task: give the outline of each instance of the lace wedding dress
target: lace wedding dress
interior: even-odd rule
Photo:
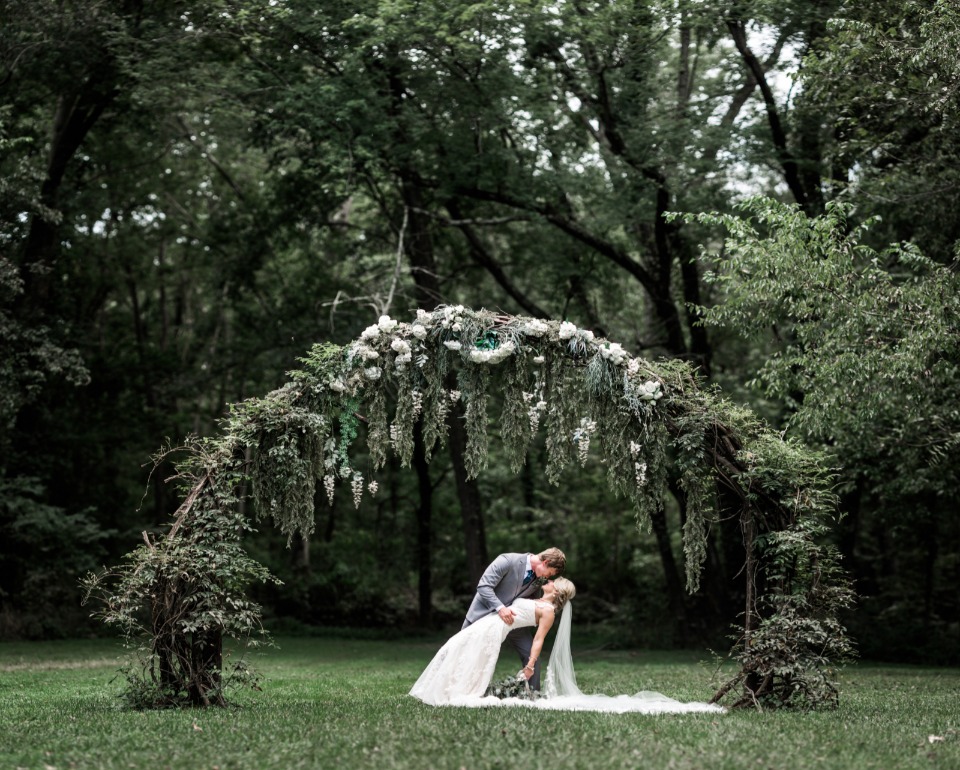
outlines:
[[[618,713],[636,712],[649,714],[703,712],[723,713],[726,709],[716,704],[678,701],[656,692],[644,691],[631,695],[582,694],[577,685],[570,649],[570,635],[572,623],[572,603],[568,603],[561,614],[557,635],[549,661],[543,695],[535,700],[484,696],[495,669],[501,645],[510,629],[535,625],[536,600],[518,599],[511,606],[517,612],[513,626],[506,626],[496,613],[487,616],[459,632],[447,641],[424,671],[409,693],[430,705],[451,705],[468,707],[511,706],[556,710],[587,711]]]
[[[502,643],[511,630],[535,625],[536,601],[529,599],[518,599],[510,606],[516,613],[513,625],[508,627],[495,612],[486,616],[451,637],[437,653],[409,693],[430,705],[457,705],[472,706],[487,705],[498,698],[482,698],[493,676]]]

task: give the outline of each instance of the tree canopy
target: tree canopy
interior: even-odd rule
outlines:
[[[548,3],[206,0],[187,3],[6,1],[0,5],[0,480],[0,635],[20,639],[90,632],[89,618],[72,600],[74,580],[95,564],[118,562],[145,530],[154,541],[183,502],[165,480],[178,474],[171,455],[157,449],[216,436],[229,405],[282,388],[296,359],[318,339],[346,347],[380,314],[406,318],[444,306],[497,309],[495,315],[567,321],[652,362],[666,358],[692,365],[702,382],[834,467],[840,515],[816,541],[838,546],[861,599],[843,618],[866,656],[956,662],[956,566],[960,537],[952,494],[957,464],[956,337],[958,13],[950,0],[863,3],[676,0]],[[284,581],[254,589],[269,626],[427,628],[455,622],[478,571],[496,551],[562,541],[598,613],[588,621],[628,644],[722,646],[729,620],[745,607],[742,538],[734,495],[717,497],[717,522],[707,529],[701,588],[687,594],[683,546],[690,499],[677,464],[664,468],[665,499],[636,537],[634,507],[612,490],[597,456],[564,465],[562,488],[549,483],[547,432],[533,434],[525,464],[513,475],[500,421],[490,420],[486,471],[472,478],[478,444],[466,431],[465,402],[451,403],[448,440],[426,461],[424,437],[414,430],[410,471],[390,452],[378,473],[381,493],[354,508],[346,488],[315,510],[313,534],[250,533],[250,556]],[[385,604],[359,575],[378,570],[399,588]],[[372,469],[365,442],[357,442],[353,464]],[[505,394],[493,386],[487,406],[501,415]]]

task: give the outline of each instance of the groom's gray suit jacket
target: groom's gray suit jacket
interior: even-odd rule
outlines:
[[[462,628],[465,628],[485,616],[498,611],[501,606],[508,606],[518,597],[532,597],[536,594],[538,587],[535,580],[524,586],[523,581],[526,571],[528,553],[506,553],[500,555],[490,564],[481,577],[473,600],[469,608]]]

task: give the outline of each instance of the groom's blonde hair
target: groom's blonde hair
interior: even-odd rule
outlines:
[[[538,555],[541,561],[547,566],[555,570],[558,577],[564,571],[566,564],[566,558],[564,554],[560,549],[553,547],[545,550]]]

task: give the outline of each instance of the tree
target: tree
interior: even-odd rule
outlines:
[[[779,141],[786,142],[787,121],[765,81],[791,40],[814,38],[820,27],[796,8],[769,20],[762,8],[748,8],[736,21],[736,48],[725,16],[694,4],[565,2],[503,8],[497,4],[404,3],[385,5],[360,2],[321,9],[296,2],[265,8],[236,4],[230,28],[244,42],[249,60],[246,103],[258,116],[256,135],[298,200],[315,202],[299,211],[296,224],[327,239],[341,227],[360,227],[365,239],[353,241],[358,253],[384,252],[398,241],[411,281],[384,280],[378,295],[427,309],[442,301],[518,309],[537,317],[571,317],[598,332],[636,340],[639,349],[693,361],[709,375],[713,353],[705,330],[692,308],[704,302],[695,247],[700,229],[664,220],[666,210],[702,210],[724,205],[725,153],[749,136],[769,136],[747,107],[760,86]],[[689,615],[667,520],[656,511],[654,525],[665,580],[681,629]],[[810,201],[819,195],[816,161],[784,146],[782,170],[801,178]],[[749,35],[748,11],[776,27],[776,40],[761,60],[745,48]],[[467,538],[473,574],[483,566],[476,526]],[[766,146],[749,161],[767,163],[772,154]],[[462,511],[477,510],[474,495],[462,499]],[[368,214],[374,206],[380,218],[371,232]],[[731,552],[736,550],[737,532],[730,531]],[[333,208],[340,212],[333,222],[324,214]],[[674,479],[681,509],[683,491]]]
[[[703,312],[708,323],[730,327],[747,336],[776,338],[754,381],[767,396],[791,405],[784,428],[829,451],[842,475],[840,489],[860,502],[846,511],[852,517],[843,549],[860,577],[871,615],[906,594],[922,598],[904,620],[911,639],[920,628],[932,650],[944,619],[956,614],[955,598],[937,586],[951,581],[942,556],[957,553],[959,532],[951,512],[960,455],[960,322],[960,279],[956,265],[941,266],[905,242],[878,252],[863,242],[871,221],[852,227],[850,205],[830,203],[822,216],[810,219],[797,209],[764,198],[743,203],[744,216],[700,217],[727,228],[729,236],[711,279],[722,288],[722,301]],[[887,551],[881,558],[903,560],[900,579],[886,575],[863,554],[869,527],[896,528],[916,542],[915,553],[906,548]]]

